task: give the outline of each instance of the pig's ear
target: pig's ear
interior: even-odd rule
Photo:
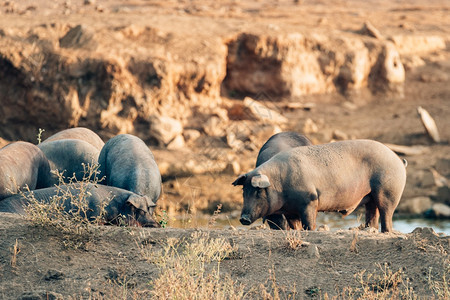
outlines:
[[[126,203],[128,205],[132,206],[136,208],[144,211],[148,211],[148,205],[146,197],[141,196],[137,195],[130,195],[127,200]]]
[[[252,186],[256,188],[266,188],[270,186],[270,182],[268,177],[266,175],[262,174],[260,175],[256,175],[252,177],[251,182]]]
[[[244,183],[247,177],[247,174],[242,174],[244,175],[241,175],[231,184],[235,186],[240,185],[244,185]]]

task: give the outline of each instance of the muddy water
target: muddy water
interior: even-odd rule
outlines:
[[[242,229],[263,225],[260,219],[249,227],[244,226],[239,223],[238,218],[236,214],[228,215],[220,215],[214,220],[209,216],[204,215],[190,216],[181,216],[169,219],[168,227],[183,228],[201,228],[224,229],[232,227]],[[405,233],[409,233],[418,227],[429,227],[433,228],[435,232],[450,235],[450,220],[432,220],[420,218],[405,218],[394,216],[393,225],[395,230]],[[318,215],[317,226],[326,225],[330,228],[330,231],[338,231],[336,230],[358,227],[364,219],[355,215],[350,215],[343,219],[339,214],[327,213],[322,213]]]

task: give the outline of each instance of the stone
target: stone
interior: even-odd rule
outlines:
[[[183,132],[183,136],[185,140],[186,143],[194,142],[196,140],[201,136],[201,134],[198,130],[192,129],[185,129]]]
[[[205,123],[203,126],[203,129],[207,135],[212,136],[223,136],[224,134],[224,127],[226,124],[217,116],[211,116]]]
[[[450,219],[450,206],[447,205],[442,203],[434,203],[431,208],[423,214],[428,218],[446,219]]]
[[[433,187],[437,184],[435,184],[435,179],[433,173],[429,170],[423,170],[423,171],[419,173],[419,178],[420,186],[423,188],[428,188]]]
[[[400,55],[396,48],[394,44],[390,43],[386,43],[383,48],[383,50],[381,53],[380,58],[382,62],[381,69],[381,77],[389,83],[403,83],[405,80],[405,71],[402,63],[400,57]]]
[[[418,215],[422,214],[426,211],[431,208],[432,204],[432,200],[428,197],[422,196],[421,197],[417,197],[410,199],[402,199],[399,204],[397,208],[397,211],[403,213]]]
[[[310,245],[307,245],[307,253],[309,258],[318,259],[320,258],[320,254],[317,245],[312,244],[308,244]]]
[[[150,126],[148,134],[153,138],[155,138],[160,144],[167,145],[174,139],[178,136],[182,134],[183,130],[183,127],[180,121],[169,117],[163,116],[158,116],[154,115],[149,119]]]
[[[223,173],[233,175],[239,175],[241,170],[241,168],[239,162],[235,161],[230,161],[232,162],[228,162],[224,170],[223,169]]]
[[[328,225],[320,225],[317,230],[318,231],[323,231],[327,232],[331,230],[330,229]]]
[[[50,291],[45,291],[39,290],[41,291],[24,292],[18,299],[21,300],[63,300],[64,298],[61,294]]]
[[[381,34],[379,30],[368,21],[365,21],[362,28],[359,32],[361,34],[367,35],[373,37],[377,39],[383,40],[384,38]]]
[[[185,147],[185,141],[182,135],[178,135],[167,145],[167,149],[170,150],[183,149],[181,148]]]
[[[450,158],[439,158],[436,163],[435,165],[435,169],[441,174],[444,176],[450,176]]]
[[[346,140],[348,139],[348,135],[344,132],[340,130],[336,130],[338,129],[334,130],[332,134],[332,138],[338,140]]]
[[[423,125],[427,133],[435,143],[439,143],[441,141],[440,136],[438,129],[434,120],[431,116],[428,111],[420,106],[418,106],[417,109],[418,114]]]
[[[316,133],[320,130],[319,129],[317,125],[312,119],[308,118],[305,122],[302,129],[303,133],[308,134]]]
[[[445,204],[450,205],[450,190],[449,186],[442,186],[438,188],[436,197],[436,201],[440,203],[444,203]]]
[[[97,43],[94,38],[94,32],[90,29],[83,25],[78,25],[68,31],[59,41],[60,47],[65,48],[85,48],[91,50],[95,50],[97,47]]]
[[[64,279],[64,273],[60,271],[52,269],[50,270],[48,270],[44,277],[45,280],[47,281],[56,280],[60,280]]]
[[[269,108],[260,102],[249,97],[245,97],[243,103],[247,117],[247,119],[252,120],[265,122],[277,124],[282,124],[288,122],[287,118],[283,116],[274,110]]]

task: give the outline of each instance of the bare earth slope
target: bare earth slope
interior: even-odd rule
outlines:
[[[113,227],[101,227],[91,235],[75,240],[56,231],[35,227],[18,217],[2,213],[0,227],[1,284],[0,293],[2,299],[14,299],[30,293],[36,295],[49,293],[66,299],[70,296],[78,299],[90,296],[94,298],[117,299],[151,297],[151,281],[160,276],[168,276],[159,272],[156,262],[159,258],[145,253],[157,253],[175,239],[187,244],[191,241],[195,241],[202,232],[210,239],[223,238],[234,247],[235,251],[220,263],[220,276],[228,274],[238,283],[243,284],[250,298],[264,298],[260,284],[264,284],[268,292],[273,294],[273,283],[278,288],[282,300],[290,296],[299,299],[322,295],[334,296],[343,295],[353,298],[362,293],[362,287],[376,286],[404,292],[411,288],[415,295],[425,298],[433,296],[432,283],[442,283],[444,271],[448,277],[448,253],[450,249],[450,237],[437,235],[432,230],[419,228],[410,234],[379,234],[367,231],[303,232],[295,234],[278,231],[260,230],[133,229]],[[19,251],[12,266],[13,248],[17,239]],[[212,263],[208,267],[214,269],[216,265]],[[347,294],[350,289],[354,290],[353,294]]]

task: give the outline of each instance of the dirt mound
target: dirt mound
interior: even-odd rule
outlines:
[[[233,248],[233,252],[220,262],[220,279],[229,276],[236,286],[241,285],[251,297],[263,298],[262,290],[271,295],[277,294],[299,298],[322,295],[334,296],[343,295],[350,297],[368,295],[369,291],[394,295],[401,292],[422,297],[433,295],[445,296],[442,286],[444,277],[450,274],[448,256],[450,241],[449,236],[440,236],[427,228],[419,228],[410,234],[381,234],[368,231],[346,230],[335,232],[286,232],[266,230],[221,230],[147,229],[108,227],[96,228],[92,233],[81,236],[67,235],[52,229],[35,227],[19,217],[2,212],[0,251],[1,282],[0,295],[5,299],[21,299],[27,295],[39,293],[62,299],[86,297],[115,299],[120,298],[151,297],[153,284],[159,278],[170,274],[161,274],[160,263],[167,245],[175,245],[179,242],[186,246],[221,240]],[[206,272],[213,272],[217,266],[213,262],[206,264]],[[184,259],[183,248],[178,248],[178,260]],[[171,282],[175,286],[179,282]]]

